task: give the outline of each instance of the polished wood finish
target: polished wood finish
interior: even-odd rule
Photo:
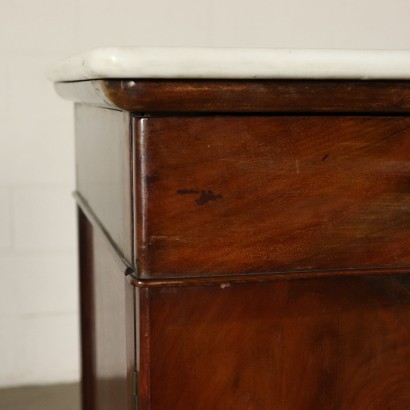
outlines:
[[[97,216],[114,242],[131,265],[133,258],[133,243],[131,181],[131,153],[130,114],[108,109],[102,110],[93,106],[77,104],[75,109],[76,125],[76,167],[77,189],[81,194],[82,198]]]
[[[149,289],[144,309],[148,318],[144,318],[147,338],[140,340],[144,346],[142,361],[148,364],[149,391],[143,389],[142,408],[153,410],[171,409],[175,410],[196,409],[234,410],[245,409],[299,410],[406,409],[410,404],[410,378],[403,376],[410,374],[410,329],[408,325],[410,314],[410,290],[408,277],[381,277],[317,279],[223,286],[199,286]]]
[[[110,410],[115,409],[134,410],[135,358],[135,289],[128,281],[124,275],[122,264],[119,264],[115,253],[107,240],[97,226],[92,226],[82,211],[79,210],[81,254],[80,252],[81,270],[82,334],[83,386],[83,410]]]
[[[98,80],[56,85],[65,96],[111,109],[82,104],[76,108],[77,160],[77,201],[79,206],[84,410],[185,410],[297,410],[410,409],[410,259],[408,255],[410,223],[409,183],[410,119],[409,82],[385,81],[206,81]]]
[[[93,236],[92,227],[84,214],[79,207],[77,210],[78,226],[79,252],[79,272],[80,294],[81,338],[81,377],[82,381],[81,390],[81,399],[82,409],[92,410],[96,410],[95,403],[95,382],[96,378],[95,367],[95,343],[94,320],[95,315],[94,302],[94,285],[92,276],[93,266],[93,258],[90,250],[93,246]]]
[[[98,80],[62,83],[55,83],[56,90],[62,97],[75,101],[86,102],[90,104],[140,113],[178,112],[239,113],[327,113],[331,112],[350,113],[410,113],[410,81],[382,81],[324,80],[187,80]]]
[[[382,117],[360,116],[221,116],[197,117],[167,117],[135,118],[137,157],[141,167],[135,167],[138,190],[137,216],[139,273],[143,278],[203,276],[273,272],[310,271],[315,275],[319,271],[396,268],[410,267],[410,194],[408,182],[410,178],[410,118],[400,116]]]

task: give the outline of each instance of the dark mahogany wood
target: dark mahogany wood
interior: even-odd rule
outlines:
[[[316,279],[257,284],[182,287],[142,290],[146,300],[141,307],[145,312],[144,320],[147,338],[142,338],[142,360],[150,368],[146,375],[149,380],[148,387],[143,390],[143,409],[158,410],[168,409],[177,410],[193,409],[200,410],[300,410],[407,409],[410,405],[410,378],[404,376],[410,374],[410,305],[409,278],[384,277]]]
[[[94,285],[92,276],[93,268],[93,257],[90,251],[93,247],[93,236],[92,227],[79,207],[77,210],[78,224],[79,252],[79,271],[80,275],[79,279],[80,287],[81,347],[81,397],[82,409],[92,410],[96,410],[95,403],[95,382],[96,378],[95,363],[95,343],[94,320],[95,315],[94,300]]]
[[[83,410],[177,410],[405,410],[410,409],[410,175],[410,117],[410,81],[270,81],[132,80],[98,80],[56,85],[63,96],[87,103],[76,107],[77,200],[79,207],[82,339]]]
[[[69,83],[56,83],[56,90],[64,98],[132,112],[145,113],[172,112],[206,112],[215,113],[222,112],[251,113],[257,112],[274,113],[316,112],[367,113],[410,113],[410,83],[406,81],[366,81],[316,80],[310,81],[302,80],[137,80],[98,80]]]
[[[211,116],[207,117],[156,117],[135,119],[137,158],[140,166],[136,167],[138,248],[139,272],[142,277],[202,276],[299,271],[330,271],[335,270],[399,268],[410,266],[410,118],[400,116],[383,117],[363,116]]]
[[[76,105],[75,115],[76,119],[76,167],[77,189],[83,199],[93,211],[105,228],[107,232],[126,258],[130,265],[133,259],[133,246],[131,172],[131,154],[130,115],[116,110],[102,109],[87,105]]]
[[[100,230],[89,222],[80,209],[80,240],[81,250],[80,257],[81,267],[82,339],[83,380],[82,385],[84,410],[110,410],[115,409],[134,410],[135,396],[135,356],[136,352],[135,339],[135,288],[129,283],[124,274],[123,267],[118,261],[115,252]]]

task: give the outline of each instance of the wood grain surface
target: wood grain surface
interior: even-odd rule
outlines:
[[[95,313],[93,270],[93,254],[91,250],[93,246],[93,231],[92,226],[88,221],[81,209],[77,207],[79,258],[79,280],[81,332],[80,336],[81,342],[81,409],[96,410],[96,405],[95,401],[96,395],[96,375],[95,352],[95,329],[94,325]]]
[[[205,116],[201,117],[155,117],[134,119],[136,146],[136,171],[137,211],[136,221],[138,243],[136,252],[141,276],[147,278],[222,275],[273,272],[338,270],[342,269],[401,268],[410,266],[410,118],[401,116]]]
[[[408,323],[410,312],[410,282],[408,277],[336,278],[225,286],[201,286],[140,290],[147,295],[144,307],[145,336],[142,360],[150,369],[145,373],[149,379],[142,400],[144,410],[183,410],[187,409],[206,410],[354,410],[358,409],[393,410],[410,409],[410,330]]]
[[[61,83],[55,83],[56,91],[63,97],[75,101],[133,112],[146,114],[163,112],[174,113],[194,112],[199,113],[253,113],[257,112],[270,113],[329,113],[333,112],[348,113],[410,113],[410,81],[300,80],[182,80],[147,80],[135,79],[119,80],[111,79]]]
[[[82,319],[81,325],[82,337],[82,410],[134,410],[134,400],[133,393],[136,389],[133,375],[135,368],[135,304],[134,288],[129,284],[117,259],[114,251],[99,230],[92,226],[83,213],[79,210],[80,234],[80,255],[81,259],[80,282],[81,305]]]
[[[68,98],[115,109],[105,109],[84,104],[76,108],[77,199],[88,213],[79,212],[84,410],[134,409],[136,393],[140,410],[410,410],[410,185],[410,118],[404,114],[410,113],[410,82],[391,81],[138,81],[131,79],[57,84],[57,89]]]
[[[75,109],[76,127],[76,188],[87,205],[97,217],[118,248],[119,248],[130,265],[134,260],[133,252],[132,196],[131,185],[131,157],[132,153],[130,128],[131,122],[129,114],[108,109],[104,109],[83,104],[78,104]]]

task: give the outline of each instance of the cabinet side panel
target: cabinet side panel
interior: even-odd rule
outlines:
[[[128,113],[86,105],[77,104],[75,109],[76,123],[76,164],[77,192],[94,213],[130,265],[133,259],[132,240],[131,181],[130,117]]]
[[[234,410],[267,409],[277,410],[316,409],[340,410],[367,409],[379,410],[408,408],[410,404],[410,331],[408,325],[410,310],[409,277],[356,277],[274,282],[270,283],[150,289],[150,410],[182,410],[186,409],[207,410]]]
[[[82,409],[95,410],[95,348],[95,319],[93,281],[93,234],[91,225],[79,207],[77,210],[78,220],[79,253],[80,295],[81,333],[81,379]]]
[[[135,345],[134,288],[127,280],[115,254],[98,228],[93,227],[83,214],[81,214],[83,236],[81,253],[83,262],[81,272],[81,302],[84,307],[82,317],[83,374],[84,410],[102,410],[123,409],[133,410],[134,401],[133,394],[134,389]]]

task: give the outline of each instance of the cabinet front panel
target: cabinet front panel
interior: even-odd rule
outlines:
[[[410,118],[401,116],[214,116],[192,117],[134,118],[138,165],[135,176],[138,188],[137,220],[138,230],[137,256],[142,277],[198,276],[297,271],[323,271],[361,269],[386,269],[410,266]]]

